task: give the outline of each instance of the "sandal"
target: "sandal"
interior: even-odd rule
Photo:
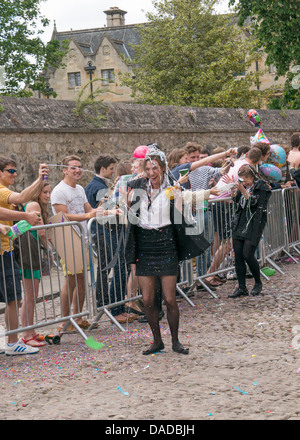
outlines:
[[[227,278],[225,277],[221,277],[218,275],[217,274],[215,278],[214,276],[214,280],[218,281],[216,282],[221,282],[222,284],[227,282]]]
[[[73,331],[72,332],[76,331],[75,327],[71,324],[64,330],[64,332],[69,332]],[[57,330],[60,334],[63,330],[64,326],[65,325],[60,325],[57,329]]]
[[[47,345],[45,344],[47,343],[36,340],[35,335],[34,337],[30,338],[27,340],[26,341],[23,337],[22,340],[24,343],[25,344],[32,347],[41,347]],[[31,341],[35,342],[34,343],[33,345]]]
[[[77,323],[80,328],[83,329],[88,329],[91,325],[87,320],[83,320],[81,323]]]
[[[41,342],[45,340],[45,337],[44,336],[39,334],[35,334],[34,339],[39,342]]]
[[[223,284],[219,282],[214,279],[210,280],[212,281],[204,280],[204,283],[209,287],[218,287],[222,285]]]

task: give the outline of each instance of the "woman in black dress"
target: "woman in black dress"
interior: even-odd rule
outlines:
[[[201,235],[194,239],[178,240],[178,228],[174,221],[174,202],[168,198],[166,189],[175,183],[170,180],[166,158],[163,152],[154,147],[150,149],[145,158],[145,163],[144,167],[146,178],[138,179],[128,184],[131,189],[128,218],[129,222],[129,230],[126,248],[126,255],[127,263],[136,263],[136,273],[142,293],[144,305],[144,311],[152,331],[154,340],[149,349],[142,352],[145,356],[164,349],[160,329],[158,312],[155,306],[155,283],[156,277],[160,277],[167,313],[167,318],[171,334],[173,351],[183,354],[188,354],[189,349],[183,347],[178,338],[179,318],[179,311],[176,299],[176,285],[180,260],[192,257],[204,251],[209,244]]]
[[[243,165],[238,173],[239,179],[236,187],[232,192],[232,197],[235,202],[237,207],[232,224],[232,231],[233,247],[235,255],[235,267],[238,280],[238,287],[232,295],[228,296],[234,298],[249,294],[246,285],[246,262],[254,278],[255,284],[250,294],[254,296],[260,294],[262,290],[262,284],[260,274],[260,267],[255,255],[256,250],[258,246],[265,226],[267,221],[267,207],[269,199],[271,195],[271,190],[269,186],[265,181],[261,180],[253,168],[249,165]]]

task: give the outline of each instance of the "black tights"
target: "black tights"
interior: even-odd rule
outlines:
[[[247,263],[256,283],[254,284],[261,284],[260,271],[259,264],[255,256],[256,246],[253,246],[249,240],[245,240],[233,239],[233,245],[235,256],[235,267],[239,285],[239,287],[244,288],[246,287],[246,263]]]
[[[155,305],[155,277],[151,276],[139,276],[139,284],[142,292],[144,307],[144,311],[151,329],[154,339],[152,347],[143,354],[149,354],[164,348],[164,345],[161,336],[159,321],[158,311]],[[167,308],[167,318],[171,333],[173,350],[182,353],[187,354],[180,343],[178,339],[179,319],[179,311],[176,299],[176,286],[177,276],[161,276],[161,283],[165,304]]]

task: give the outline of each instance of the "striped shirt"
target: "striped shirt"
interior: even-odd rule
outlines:
[[[209,183],[212,178],[216,180],[217,181],[219,180],[221,176],[220,171],[221,173],[221,168],[216,168],[209,166],[199,166],[201,167],[197,168],[189,174],[189,179],[191,186],[191,190],[194,191],[201,189],[207,190],[211,187]]]

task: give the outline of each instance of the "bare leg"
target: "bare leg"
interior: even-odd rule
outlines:
[[[21,317],[21,321],[22,327],[33,325],[34,321],[34,311],[36,298],[38,297],[39,285],[39,279],[24,279],[25,300],[22,304],[20,312]],[[23,332],[23,337],[26,341],[30,339],[36,335],[35,329],[33,329]],[[42,346],[39,342],[32,340],[28,345],[35,346]]]
[[[232,248],[230,239],[222,241],[222,242],[217,251],[215,254],[210,267],[207,272],[207,274],[217,271],[218,268]],[[213,277],[206,277],[207,281],[212,281]]]
[[[6,326],[7,330],[12,330],[17,329],[19,325],[18,320],[18,310],[20,306],[20,300],[16,301],[9,302],[6,308],[5,313],[5,318]],[[8,335],[8,343],[12,344],[18,341],[18,337],[17,333],[12,334]]]
[[[138,278],[136,275],[136,266],[137,265],[133,264],[131,266],[131,270],[128,278],[127,289],[127,298],[129,299],[135,296],[137,296],[138,292],[139,283],[138,282]],[[126,304],[127,306],[137,310],[141,312],[141,310],[138,304],[134,301],[128,301]]]
[[[75,274],[74,277],[73,298],[73,313],[74,315],[79,314],[82,312],[85,299],[85,290],[84,275],[82,274],[77,274],[75,279]],[[82,322],[82,318],[78,318],[77,317],[76,322],[80,323]]]

